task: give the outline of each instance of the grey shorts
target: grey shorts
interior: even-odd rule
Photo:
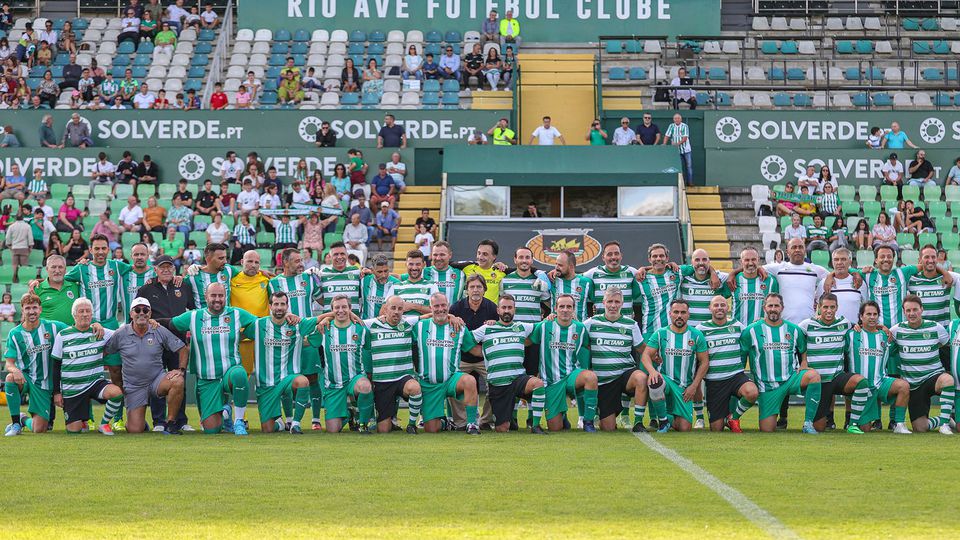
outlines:
[[[147,406],[150,398],[159,398],[158,391],[159,385],[167,375],[167,371],[160,371],[152,380],[140,381],[124,381],[124,394],[125,406],[129,410]]]

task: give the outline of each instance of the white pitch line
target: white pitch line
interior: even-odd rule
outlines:
[[[649,448],[672,462],[699,482],[717,494],[725,500],[747,519],[752,522],[772,537],[780,539],[800,539],[801,537],[769,513],[736,489],[725,483],[689,459],[662,444],[648,433],[635,433],[636,437]]]

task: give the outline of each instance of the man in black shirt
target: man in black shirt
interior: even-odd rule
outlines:
[[[329,122],[324,121],[316,134],[316,147],[335,147],[337,138],[335,133],[331,128]]]
[[[269,186],[273,185],[277,186],[277,193],[282,199],[283,191],[283,184],[282,180],[278,178],[277,169],[272,166],[267,170],[267,175],[264,181],[263,188],[264,192]]]
[[[178,191],[173,195],[173,199],[179,199],[183,205],[192,208],[193,206],[193,196],[191,192],[187,190],[187,179],[180,179],[178,183]]]
[[[118,183],[128,184],[132,185],[134,192],[136,192],[137,178],[136,173],[137,163],[133,160],[131,152],[127,151],[124,151],[122,160],[116,164],[116,175]]]
[[[908,169],[910,176],[909,185],[915,185],[924,186],[928,185],[935,186],[937,182],[933,181],[934,167],[930,162],[926,160],[926,155],[924,150],[918,150],[915,160],[910,164]]]
[[[497,305],[484,297],[487,287],[485,279],[479,274],[471,274],[466,280],[464,297],[450,307],[449,313],[463,319],[467,328],[472,331],[482,326],[488,321],[498,320]],[[461,358],[459,370],[477,378],[477,386],[482,395],[486,386],[486,380],[487,371],[482,357],[463,352]],[[449,402],[454,425],[457,430],[465,429],[466,421],[465,408],[462,402],[452,400]],[[489,429],[493,420],[489,400],[485,400],[482,412],[480,423],[482,429]]]
[[[650,146],[659,144],[661,140],[661,133],[658,126],[652,122],[652,113],[644,113],[642,119],[642,124],[635,130],[639,142],[643,145],[650,145]]]
[[[198,193],[195,211],[199,214],[210,216],[216,208],[217,194],[212,189],[212,182],[210,179],[206,179],[203,184],[203,189]]]
[[[137,293],[137,297],[143,297],[150,301],[153,318],[157,320],[173,318],[190,310],[196,309],[192,288],[189,282],[184,281],[178,286],[174,284],[175,270],[173,259],[169,256],[164,255],[157,258],[154,269],[158,276],[140,288]],[[164,398],[150,398],[151,413],[153,420],[154,431],[162,431],[166,416],[166,403]],[[179,368],[179,359],[176,353],[164,351],[163,356],[163,361],[167,370],[173,370]],[[187,422],[187,418],[185,414],[185,400],[183,400],[177,419],[178,427],[183,428]],[[186,336],[182,332],[173,331],[182,340],[186,341]],[[184,431],[193,431],[190,427]]]
[[[75,53],[71,53],[69,57],[69,63],[63,67],[63,75],[64,81],[59,84],[60,89],[63,90],[67,88],[77,88],[80,80],[82,76],[83,68],[76,62],[77,58]]]
[[[471,77],[476,77],[478,81],[478,86],[483,84],[479,82],[484,78],[482,74],[484,59],[482,52],[482,48],[480,43],[474,44],[472,52],[465,55],[464,60],[463,85],[467,86]]]
[[[137,185],[150,184],[155,186],[154,195],[159,195],[157,184],[158,184],[158,168],[155,162],[152,162],[150,155],[144,154],[142,162],[138,164],[135,170],[135,175],[137,179]],[[136,185],[134,188],[134,194],[138,194]]]
[[[424,225],[426,232],[434,233],[435,221],[429,214],[429,209],[423,208],[421,212],[421,216],[416,219],[415,225],[419,227],[421,224]]]
[[[385,115],[384,124],[378,132],[378,148],[406,148],[407,142],[405,131],[403,127],[395,123],[395,117],[391,114]]]

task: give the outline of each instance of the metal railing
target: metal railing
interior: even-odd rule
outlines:
[[[225,66],[230,52],[234,34],[233,0],[229,0],[224,15],[223,21],[217,41],[216,46],[212,54],[212,58],[204,85],[201,99],[202,106],[206,106],[210,103],[210,99],[214,90],[215,83],[220,81]]]

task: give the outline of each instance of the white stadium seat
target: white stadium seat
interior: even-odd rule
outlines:
[[[327,66],[339,69],[345,66],[345,59],[343,55],[336,54],[332,54],[327,57]],[[337,76],[338,78],[340,75],[339,70]]]
[[[480,32],[476,31],[469,31],[464,34],[464,43],[476,43],[481,41],[481,36]]]
[[[241,79],[229,79],[224,82],[223,91],[226,92],[234,92],[238,91],[241,84]]]
[[[339,80],[341,74],[342,66],[328,66],[324,73],[324,79],[334,79]]]
[[[258,29],[255,33],[254,40],[258,42],[269,42],[273,40],[273,32],[269,29]]]
[[[181,66],[174,66],[169,68],[167,75],[168,78],[172,78],[183,79],[187,77],[187,71],[185,67]]]
[[[249,58],[248,66],[266,66],[268,62],[267,56],[263,54],[252,54]]]
[[[253,30],[249,29],[240,29],[237,33],[236,37],[236,41],[241,42],[239,41],[248,42],[254,40],[254,34]]]
[[[236,42],[233,48],[233,53],[236,54],[238,53],[243,54],[249,54],[253,51],[250,42]],[[183,43],[179,44],[178,43],[177,52],[183,52],[179,50],[181,45],[190,45],[190,52],[192,52],[192,44],[181,44]]]
[[[740,43],[736,41],[730,40],[725,40],[722,44],[722,52],[725,54],[740,54]]]
[[[149,91],[153,93],[157,92],[163,88],[163,81],[160,79],[153,78],[155,79],[146,79],[145,83],[146,83]]]
[[[933,105],[931,95],[926,92],[918,91],[913,93],[913,105],[916,107],[932,107]]]
[[[310,54],[307,59],[307,66],[309,67],[320,68],[324,66],[326,62],[326,56],[323,54]]]
[[[311,43],[309,50],[309,54],[320,54],[325,55],[328,51],[328,46],[326,42],[321,43],[317,42],[313,42],[315,43]]]
[[[387,55],[404,55],[409,47],[405,48],[403,43],[388,43],[385,53]],[[421,47],[414,44],[409,44],[417,47],[418,53],[422,53]]]
[[[105,54],[110,54],[112,55],[116,53],[117,46],[116,42],[112,41],[105,41],[100,43],[98,48],[96,49],[98,53]]]
[[[770,29],[770,27],[766,17],[755,16],[752,20],[752,29],[755,31],[766,31]]]
[[[266,42],[260,42],[258,41],[253,44],[251,51],[252,54],[263,54],[265,55],[270,54],[270,43]]]
[[[403,43],[405,39],[405,35],[403,31],[397,30],[392,30],[388,32],[387,39],[387,43]]]
[[[328,48],[328,55],[336,55],[345,56],[347,53],[347,48],[345,43],[339,42],[331,43]]]
[[[383,88],[384,92],[388,92],[399,93],[401,90],[401,82],[396,79],[384,80]]]
[[[411,106],[411,107],[420,105],[420,97],[418,92],[409,91],[411,92],[403,92],[401,99],[401,105],[404,106]]]
[[[329,41],[329,32],[325,29],[317,29],[312,32],[311,41],[315,43],[324,43]]]
[[[801,18],[791,18],[789,21],[789,26],[790,30],[795,31],[807,31],[807,23],[805,19]]]
[[[119,35],[119,30],[109,29],[103,32],[102,41],[116,41]]]
[[[249,63],[249,59],[246,54],[238,53],[233,53],[230,58],[230,65],[236,65],[245,66]]]
[[[865,30],[878,31],[882,30],[881,21],[879,17],[865,17],[863,26]]]
[[[107,29],[117,30],[121,30],[123,27],[122,18],[115,17],[108,20],[107,25]]]
[[[381,99],[381,106],[398,106],[400,103],[400,98],[398,93],[392,92],[385,92]]]
[[[229,66],[227,73],[227,78],[242,78],[246,76],[246,71],[244,66]]]
[[[182,80],[178,79],[169,79],[164,83],[164,88],[168,94],[174,94],[183,91],[183,84]]]
[[[763,248],[768,249],[778,249],[782,242],[781,235],[775,232],[770,233],[766,233],[762,234],[762,244]]]
[[[178,41],[185,41],[192,42],[197,40],[197,31],[192,28],[188,28],[183,30],[178,37]]]
[[[789,25],[785,17],[772,17],[770,24],[771,30],[778,31],[782,31],[789,30]]]
[[[335,30],[331,33],[329,41],[332,43],[345,43],[349,40],[349,36],[346,30],[339,29]]]
[[[88,26],[88,30],[91,29],[95,29],[102,30],[107,28],[107,20],[103,18],[92,18],[89,22]]]
[[[710,40],[704,42],[703,47],[703,52],[707,54],[720,54],[722,51],[719,41]]]
[[[777,223],[777,219],[772,216],[758,216],[758,223],[759,229],[761,233],[772,233],[776,231]]]
[[[846,31],[859,31],[863,30],[863,26],[862,22],[860,18],[855,16],[848,16],[846,20],[845,27]]]
[[[418,30],[412,30],[407,32],[405,41],[408,43],[424,43],[424,36],[422,31]]]
[[[162,66],[153,65],[149,69],[147,76],[149,78],[154,78],[163,79],[167,77],[167,69]]]

